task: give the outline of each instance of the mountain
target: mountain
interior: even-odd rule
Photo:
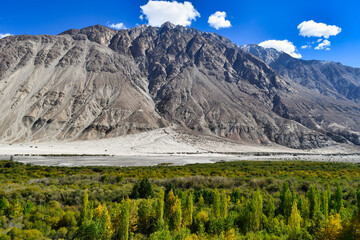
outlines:
[[[357,103],[346,98],[323,94],[320,90],[304,86],[288,77],[278,73],[257,57],[243,50],[224,37],[215,34],[165,23],[159,28],[142,25],[135,28],[117,31],[103,26],[97,25],[78,30],[74,29],[66,31],[58,35],[18,36],[9,36],[0,40],[0,109],[0,141],[5,142],[94,139],[145,131],[171,125],[180,126],[195,134],[214,135],[241,143],[249,142],[263,144],[275,143],[294,148],[310,149],[332,145],[337,142],[360,145],[360,107]]]
[[[297,83],[310,89],[315,90],[324,95],[338,98],[346,98],[356,103],[360,104],[360,68],[356,68],[345,66],[340,63],[328,61],[322,61],[314,60],[308,61],[294,58],[287,54],[270,48],[266,49],[260,46],[254,44],[250,44],[240,47],[244,50],[256,56],[265,62],[274,70],[281,75],[288,78]]]

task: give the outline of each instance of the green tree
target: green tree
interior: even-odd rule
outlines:
[[[297,201],[293,201],[292,208],[291,207],[291,212],[290,216],[288,220],[288,224],[291,230],[291,232],[298,232],[300,230],[300,226],[302,218],[301,217],[299,211],[297,207]]]
[[[154,194],[152,186],[148,178],[144,178],[139,182],[135,184],[132,190],[130,197],[134,199],[141,198],[146,198],[153,197]]]
[[[342,189],[339,183],[338,183],[334,196],[334,206],[337,213],[340,213],[340,211],[343,207],[343,196]]]
[[[254,192],[250,202],[250,204],[247,209],[248,213],[248,229],[255,232],[261,229],[263,210],[263,203],[262,196],[260,190],[258,190]]]
[[[23,212],[22,210],[22,206],[19,198],[17,197],[12,201],[11,208],[11,212],[10,217],[13,218],[17,218],[21,216],[22,216]]]
[[[280,192],[280,205],[279,210],[280,214],[285,215],[285,207],[286,209],[285,205],[286,201],[285,200],[285,195],[288,190],[289,192],[289,186],[288,182],[284,182],[282,188],[282,190]]]
[[[25,215],[31,213],[34,209],[33,203],[29,200],[27,200],[23,209],[23,214]]]
[[[183,220],[184,226],[189,226],[192,224],[193,218],[193,197],[192,192],[189,192],[189,193],[185,195],[185,198],[183,206]]]
[[[39,240],[44,239],[43,235],[39,230],[35,229],[21,230],[14,227],[8,233],[9,236],[14,240]]]
[[[311,184],[308,192],[309,206],[309,217],[312,219],[319,210],[320,212],[320,202],[318,189],[316,188],[314,184]]]
[[[74,234],[77,229],[77,224],[78,224],[76,220],[75,212],[70,210],[69,210],[67,211],[66,211],[57,224],[57,228],[62,228],[64,227],[69,230],[68,231],[67,235],[68,235],[70,239],[73,233]]]
[[[227,210],[228,206],[228,198],[226,193],[225,190],[223,190],[220,197],[220,215],[223,219],[227,217],[228,209]]]
[[[275,216],[276,207],[275,204],[274,199],[270,194],[269,197],[268,203],[266,207],[266,212],[269,219],[273,219]]]
[[[105,204],[104,205],[100,204],[94,211],[94,221],[96,221],[99,227],[99,233],[100,239],[104,240],[108,240],[111,239],[112,234],[113,236],[114,231],[112,227],[111,217],[110,216],[107,208]]]
[[[358,213],[360,216],[360,184],[359,186],[356,193],[357,205]]]
[[[153,209],[151,203],[149,199],[145,199],[140,202],[140,203],[138,207],[138,218],[139,216],[138,223],[138,228],[140,232],[144,234],[149,235],[153,232],[154,232],[157,224],[156,220],[156,213]]]
[[[218,190],[216,188],[214,191],[214,198],[212,206],[212,211],[213,215],[216,219],[220,218],[220,204],[221,206],[220,199],[220,194]]]
[[[299,202],[299,207],[301,215],[303,219],[309,219],[310,215],[310,206],[309,201],[304,195],[300,195]]]
[[[164,226],[164,191],[161,189],[158,196],[156,204],[156,211],[157,227],[160,228]]]
[[[174,194],[172,188],[165,199],[165,213],[168,220],[169,226],[171,230],[178,230],[181,228],[182,214],[181,207],[181,203],[180,199],[176,196]]]
[[[327,189],[323,192],[322,199],[322,211],[324,215],[325,219],[325,221],[327,220],[329,212],[329,200],[331,196],[331,193],[329,189]]]
[[[117,239],[122,240],[128,240],[129,238],[129,228],[130,210],[130,202],[127,198],[127,200],[123,200],[120,207],[119,222],[119,227],[117,235]]]
[[[8,215],[10,208],[10,204],[8,200],[4,197],[3,196],[0,200],[0,215]]]
[[[288,219],[291,213],[292,204],[293,200],[293,196],[290,190],[291,189],[287,189],[284,196],[284,202],[283,206],[284,208],[284,216],[286,220]]]
[[[181,229],[182,223],[182,213],[181,202],[179,198],[177,198],[175,202],[175,207],[174,205],[175,210],[175,213],[173,219],[173,224],[172,229],[177,230],[177,231]]]
[[[198,202],[198,207],[199,211],[203,210],[203,209],[205,205],[205,203],[204,199],[202,195],[200,195]]]
[[[82,202],[81,201],[82,205],[80,212],[80,224],[83,224],[88,221],[91,221],[93,217],[93,213],[92,208],[89,202],[88,198],[88,194],[86,190],[85,190],[83,195]]]

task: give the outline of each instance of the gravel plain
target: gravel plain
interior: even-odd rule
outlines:
[[[321,149],[305,150],[292,149],[277,145],[261,145],[246,143],[231,142],[218,138],[206,137],[183,134],[181,134],[170,127],[152,131],[113,138],[88,141],[58,142],[38,142],[16,143],[11,144],[7,143],[0,144],[0,159],[5,160],[13,156],[14,160],[20,162],[46,166],[144,166],[167,165],[180,165],[200,163],[212,163],[224,161],[234,161],[267,160],[272,161],[285,160],[292,161],[296,160],[311,161],[336,162],[347,162],[360,163],[360,152],[358,148],[340,145],[336,145]]]

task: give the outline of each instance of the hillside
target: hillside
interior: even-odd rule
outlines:
[[[10,36],[0,40],[0,101],[4,103],[0,107],[0,141],[7,142],[95,139],[146,131],[172,125],[182,127],[193,133],[218,136],[242,143],[252,143],[267,144],[272,142],[292,148],[316,148],[332,145],[337,142],[360,145],[360,107],[354,99],[325,94],[321,89],[309,87],[288,75],[281,74],[279,70],[240,48],[224,37],[215,34],[165,23],[159,28],[144,26],[118,31],[98,25],[78,30],[69,30],[58,35],[20,36]]]

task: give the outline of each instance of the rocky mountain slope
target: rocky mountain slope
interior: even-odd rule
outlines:
[[[245,51],[249,52],[258,57],[268,64],[273,69],[279,74],[292,80],[310,89],[315,90],[324,95],[339,98],[346,98],[359,104],[360,102],[360,68],[355,68],[343,65],[337,62],[313,60],[309,61],[294,58],[284,52],[280,52],[274,49],[266,49],[254,44],[250,44],[240,47]]]
[[[32,36],[10,36],[0,40],[0,109],[0,139],[4,142],[19,142],[33,140],[69,140],[102,138],[149,130],[171,125],[180,126],[194,133],[220,136],[233,141],[267,144],[273,142],[293,148],[313,148],[327,146],[338,142],[360,145],[360,105],[345,98],[335,98],[331,95],[326,96],[320,90],[302,86],[286,76],[279,74],[258,58],[238,47],[225,38],[215,34],[165,23],[161,28],[141,26],[132,29],[116,31],[99,25],[77,30],[70,30],[55,36],[46,35]]]

